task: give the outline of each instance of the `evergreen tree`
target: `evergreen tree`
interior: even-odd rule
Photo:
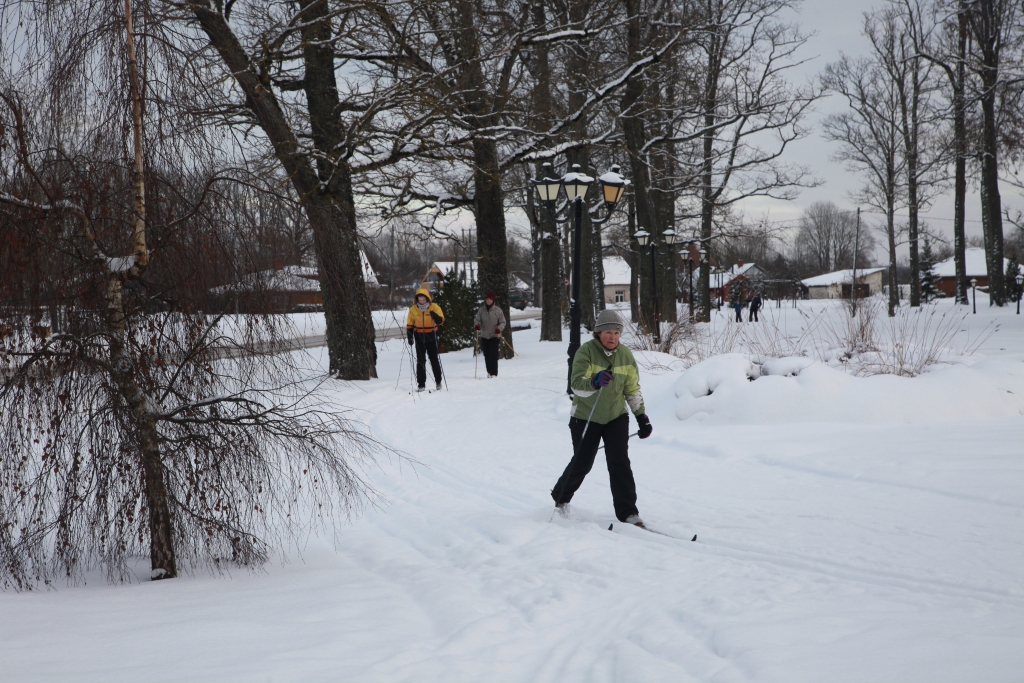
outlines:
[[[475,288],[464,283],[452,272],[447,272],[441,280],[433,300],[441,307],[446,320],[439,330],[439,341],[442,349],[447,352],[474,346],[475,342],[474,317],[480,304]]]
[[[918,259],[920,290],[921,301],[926,303],[931,301],[938,297],[939,293],[936,287],[937,275],[935,271],[935,259],[930,240],[925,236],[923,248]]]

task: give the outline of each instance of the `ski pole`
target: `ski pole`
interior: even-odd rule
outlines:
[[[627,440],[633,437],[638,435],[638,432],[635,432],[628,435]],[[605,445],[603,444],[599,447],[598,451],[603,450],[605,449]]]
[[[480,336],[478,329],[476,332],[476,342],[474,354],[475,358],[474,375],[474,379],[477,379],[478,368],[479,360],[479,354],[480,350],[479,346]]]
[[[433,333],[434,340],[435,344],[435,353],[438,360],[438,364],[441,371],[442,379],[444,383],[446,391],[449,391],[448,386],[446,381],[446,377],[443,368],[443,364],[440,358],[439,346],[438,341],[438,333],[436,328]]]

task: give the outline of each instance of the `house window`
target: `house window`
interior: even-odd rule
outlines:
[[[614,299],[615,303],[620,303],[625,301],[625,290],[615,290],[614,295]]]

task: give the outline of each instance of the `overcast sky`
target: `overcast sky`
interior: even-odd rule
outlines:
[[[843,164],[832,161],[831,156],[837,149],[837,145],[826,141],[821,137],[819,121],[828,113],[845,108],[845,102],[835,96],[819,100],[808,124],[814,132],[806,139],[798,142],[788,149],[787,159],[809,166],[824,183],[821,187],[802,191],[798,199],[792,202],[781,202],[761,199],[747,203],[745,207],[749,216],[759,217],[767,211],[770,220],[783,221],[798,218],[805,207],[816,201],[829,200],[844,208],[857,208],[848,195],[862,184],[857,176],[844,168]],[[799,78],[813,78],[822,71],[827,63],[837,60],[842,52],[855,57],[868,54],[867,40],[862,35],[863,13],[883,3],[867,0],[805,0],[800,12],[794,16],[806,33],[814,33],[804,48],[806,58],[814,58],[800,69]],[[953,195],[949,192],[935,200],[923,215],[931,230],[952,237]],[[968,235],[981,235],[979,201],[976,192],[968,196],[966,206],[967,222],[966,231]],[[1018,189],[1003,185],[1002,194],[1003,208],[1024,209],[1024,196]],[[882,216],[869,216],[878,222]],[[1004,224],[1004,232],[1012,228]]]

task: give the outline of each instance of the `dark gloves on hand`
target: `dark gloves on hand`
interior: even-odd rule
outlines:
[[[639,426],[638,435],[640,439],[644,439],[650,436],[653,430],[652,426],[649,419],[646,414],[641,414],[636,417]]]
[[[501,329],[499,328],[495,328],[495,335],[496,335],[500,336],[502,333]]]
[[[475,330],[478,331],[482,330],[481,329],[481,325],[480,324],[476,324],[475,326]]]
[[[612,382],[613,376],[611,372],[607,370],[602,370],[591,379],[592,386],[596,389],[606,387]]]
[[[414,343],[414,330],[410,327],[407,331],[408,344],[411,345],[415,344]]]
[[[443,323],[443,318],[434,311],[430,311],[430,315],[433,320],[435,324],[439,325]]]

